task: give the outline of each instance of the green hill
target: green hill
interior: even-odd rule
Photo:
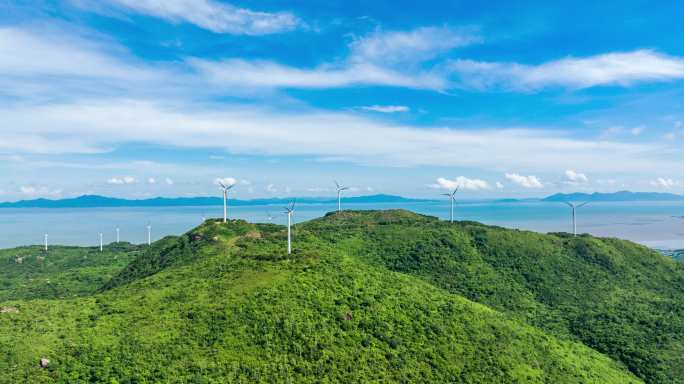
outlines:
[[[105,245],[103,252],[99,252],[99,247],[79,247],[51,246],[47,252],[41,246],[31,246],[0,250],[0,302],[8,300],[40,298],[61,298],[93,294],[129,263],[136,258],[142,247],[127,243]]]
[[[0,372],[0,382],[216,383],[231,382],[383,382],[550,383],[682,383],[682,288],[683,267],[642,247],[618,240],[534,234],[464,222],[452,224],[404,211],[366,211],[334,214],[295,226],[293,256],[285,254],[285,228],[277,225],[210,221],[183,236],[166,238],[141,252],[96,293],[67,299],[0,300],[0,307],[14,309],[0,314]],[[40,356],[52,360],[46,369],[37,367]]]

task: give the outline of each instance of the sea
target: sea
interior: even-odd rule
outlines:
[[[105,244],[116,240],[116,227],[120,228],[120,240],[135,243],[147,242],[147,225],[151,227],[152,241],[168,235],[179,235],[202,223],[205,219],[222,217],[222,206],[195,206],[191,207],[170,207],[60,208],[41,209],[29,208],[0,208],[0,249],[28,245],[42,245],[46,233],[50,244],[88,246],[99,245],[99,234],[102,232]],[[657,249],[667,250],[684,249],[684,202],[595,202],[579,209],[577,213],[578,232],[607,237],[614,237],[630,240]],[[470,220],[503,227],[542,232],[572,232],[571,210],[565,204],[535,201],[522,202],[462,201],[457,203],[455,210],[456,220]],[[449,219],[449,201],[439,201],[384,203],[364,203],[344,204],[343,209],[363,210],[400,208],[423,214],[435,216],[445,220]],[[285,225],[284,207],[272,205],[256,206],[238,206],[229,208],[229,218],[244,219],[253,222],[271,222]],[[336,209],[336,204],[299,204],[296,208],[294,220],[300,222],[320,217]]]

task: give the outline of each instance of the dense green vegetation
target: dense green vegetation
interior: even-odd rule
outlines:
[[[684,383],[682,326],[684,266],[645,248],[619,240],[539,234],[491,227],[469,222],[449,223],[403,211],[366,211],[334,214],[296,226],[293,256],[285,254],[285,232],[282,226],[235,221],[225,224],[212,220],[184,235],[162,239],[144,250],[132,249],[122,254],[138,253],[132,263],[117,265],[118,272],[97,291],[72,289],[69,295],[52,295],[53,299],[25,300],[37,294],[0,297],[0,307],[16,309],[0,314],[0,372],[0,382],[96,382],[119,383],[177,382],[195,383],[256,382],[370,382],[563,383]],[[51,360],[47,369],[37,367],[40,356]],[[24,284],[19,278],[11,286]]]
[[[449,224],[426,217],[411,219],[411,213],[400,220],[384,212],[370,212],[365,214],[347,213],[309,222],[306,228],[333,243],[339,243],[359,257],[392,270],[422,277],[437,286],[500,310],[560,337],[575,339],[626,364],[631,371],[648,382],[659,383],[684,383],[684,268],[678,263],[642,246],[615,239],[601,239],[589,236],[573,237],[565,234],[545,235],[532,232],[509,230],[468,222]]]
[[[0,250],[0,302],[9,300],[39,298],[61,298],[86,295],[94,293],[130,262],[136,258],[140,251],[141,247],[126,243],[106,245],[101,253],[98,247],[80,247],[50,246],[47,252],[41,246],[31,246]]]

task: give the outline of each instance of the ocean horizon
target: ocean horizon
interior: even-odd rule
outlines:
[[[49,235],[49,243],[55,245],[93,246],[99,245],[99,233],[103,233],[105,244],[116,241],[116,228],[120,227],[120,240],[135,243],[144,243],[147,239],[147,224],[152,225],[152,239],[156,240],[169,235],[180,235],[202,223],[203,219],[222,217],[222,206],[206,206],[74,208],[5,208],[0,211],[0,248],[43,244],[45,232]],[[614,237],[632,241],[657,249],[684,249],[684,202],[596,202],[578,210],[578,233],[586,233],[603,237]],[[463,201],[456,204],[456,220],[466,220],[504,227],[545,233],[554,232],[572,232],[570,209],[562,203],[534,201],[502,202],[481,201]],[[449,201],[426,201],[421,202],[369,203],[349,203],[343,205],[343,209],[359,210],[382,209],[406,209],[414,212],[438,217],[447,221],[449,214]],[[229,218],[258,222],[286,223],[282,205],[229,206]],[[297,204],[295,223],[320,217],[336,209],[336,204],[328,203],[312,204]]]

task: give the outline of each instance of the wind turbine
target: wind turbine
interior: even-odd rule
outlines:
[[[227,186],[221,181],[218,181],[223,192],[223,222],[226,223],[227,221],[228,216],[227,205],[228,194],[229,190],[233,188],[235,184],[231,184]]]
[[[116,227],[116,243],[118,244],[120,241],[120,231],[119,227]]]
[[[103,250],[103,233],[99,233],[100,243],[100,252],[104,251]]]
[[[578,204],[569,202],[565,202],[565,204],[566,204],[572,208],[572,215],[573,231],[573,235],[577,237],[577,235],[576,212],[578,208],[580,208],[588,204],[590,202],[585,202]]]
[[[151,225],[148,221],[147,230],[147,240],[148,246],[151,245]]]
[[[44,236],[44,250],[47,251],[48,251],[48,236],[47,232]]]
[[[342,191],[348,190],[350,188],[341,185],[336,181],[335,180],[337,194],[338,206],[338,210],[336,211],[340,212],[341,210],[341,195]]]
[[[270,223],[273,219],[273,215],[268,211],[267,212],[267,219]]]
[[[294,212],[295,202],[297,201],[293,201],[289,206],[285,207],[285,214],[286,212],[288,218],[287,233],[287,253],[291,255],[291,232],[292,216]]]
[[[450,222],[454,223],[453,222],[454,218],[454,209],[455,195],[458,191],[460,187],[461,186],[457,186],[451,193],[447,193],[441,194],[448,197],[450,201],[451,206],[450,211]]]

